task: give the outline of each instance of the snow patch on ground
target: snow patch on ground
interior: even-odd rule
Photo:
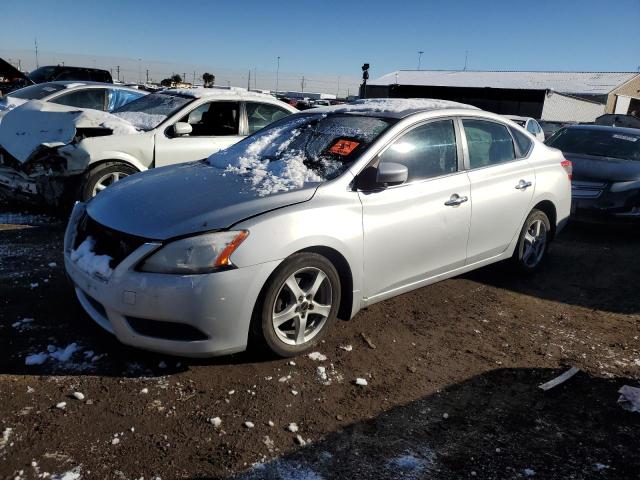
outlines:
[[[36,365],[41,365],[49,363],[57,367],[61,367],[66,370],[77,371],[85,371],[95,368],[95,362],[98,357],[94,356],[90,361],[84,361],[76,362],[72,361],[75,354],[81,351],[83,347],[74,342],[64,347],[58,347],[54,345],[48,345],[46,351],[42,351],[38,353],[27,355],[25,358],[25,365],[31,366]]]
[[[392,478],[402,478],[404,479],[423,478],[423,473],[431,469],[435,466],[436,454],[429,448],[422,448],[418,451],[409,450],[400,455],[390,459],[386,463],[386,468],[390,471],[394,472]]]
[[[17,225],[27,225],[31,226],[44,225],[51,225],[60,223],[60,221],[45,215],[39,215],[7,212],[5,213],[0,213],[0,224]]]
[[[25,331],[30,330],[33,328],[33,324],[34,320],[33,318],[25,318],[23,319],[13,323],[12,326],[16,330],[21,333]]]
[[[260,463],[254,465],[252,469],[236,478],[242,480],[274,479],[281,480],[324,480],[322,476],[309,467],[298,463],[278,459],[272,462],[266,464]]]
[[[78,247],[77,249],[71,251],[70,259],[84,272],[90,275],[99,277],[103,279],[109,279],[113,271],[110,265],[112,258],[107,255],[98,255],[94,253],[95,241],[91,236],[88,236]]]
[[[81,477],[81,467],[77,467],[64,473],[59,474],[55,474],[51,476],[51,480],[79,480]]]

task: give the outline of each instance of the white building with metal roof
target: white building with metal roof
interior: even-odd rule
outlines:
[[[513,71],[466,71],[400,70],[382,76],[369,82],[364,93],[366,97],[426,97],[453,100],[474,105],[496,113],[529,116],[544,120],[567,121],[592,121],[603,113],[628,113],[640,108],[640,72],[568,72],[546,71],[533,72]]]

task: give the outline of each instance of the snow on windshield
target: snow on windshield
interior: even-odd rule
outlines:
[[[167,118],[167,115],[155,114],[151,114],[143,112],[115,112],[113,115],[118,117],[128,122],[141,130],[148,131],[154,128]]]
[[[305,183],[322,182],[341,174],[359,154],[390,125],[390,121],[373,117],[355,116],[328,116],[324,114],[290,117],[278,123],[274,126],[208,158],[210,164],[227,172],[243,176],[253,189],[261,196],[301,188]],[[350,145],[346,152],[336,149],[336,145],[342,142]]]

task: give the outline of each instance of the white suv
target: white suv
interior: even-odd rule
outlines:
[[[225,148],[274,121],[296,112],[295,108],[270,96],[233,88],[197,88],[193,89],[172,89],[144,96],[116,110],[112,114],[70,115],[69,108],[46,106],[40,112],[26,106],[16,108],[7,114],[0,129],[0,188],[11,196],[58,205],[77,199],[86,201],[121,178],[150,168],[203,159],[215,152]],[[34,148],[25,150],[25,142],[15,142],[16,138],[27,138]],[[58,131],[63,132],[60,138],[55,137]],[[67,128],[68,122],[76,122]]]

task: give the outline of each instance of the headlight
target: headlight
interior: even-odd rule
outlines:
[[[248,235],[249,231],[225,231],[191,237],[175,241],[166,245],[146,259],[139,270],[146,272],[180,274],[195,274],[208,273],[220,268],[233,266],[229,258],[232,254]]]

